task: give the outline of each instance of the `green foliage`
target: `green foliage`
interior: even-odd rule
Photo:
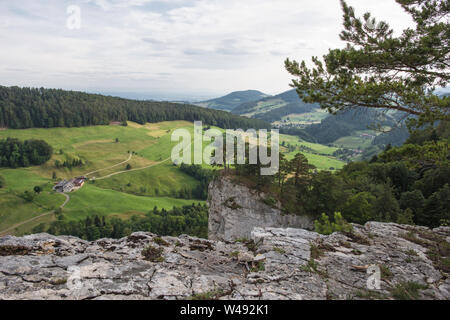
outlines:
[[[0,140],[0,167],[9,167],[13,168],[22,167],[28,167],[34,165],[39,165],[48,161],[51,157],[53,153],[52,147],[43,140],[28,140],[22,141],[12,138],[8,138],[6,139]]]
[[[19,196],[28,202],[33,202],[33,201],[35,198],[35,193],[31,192],[27,190],[25,191],[21,194]]]
[[[331,234],[335,232],[351,232],[352,228],[352,226],[345,221],[340,212],[336,212],[334,215],[334,222],[330,222],[329,218],[324,212],[322,215],[320,219],[315,221],[315,231],[321,234],[327,235]]]
[[[450,40],[449,22],[440,18],[450,13],[446,1],[424,0],[413,1],[405,0],[396,0],[412,17],[416,25],[415,29],[409,28],[398,36],[394,36],[394,32],[386,22],[377,20],[368,12],[362,18],[356,17],[354,9],[341,0],[344,17],[344,29],[339,37],[347,44],[343,49],[332,49],[321,59],[313,57],[314,68],[309,68],[304,60],[300,63],[287,59],[285,63],[286,68],[295,78],[292,84],[305,102],[320,104],[322,108],[334,113],[339,110],[347,110],[355,107],[372,108],[379,110],[395,110],[418,116],[418,121],[414,121],[416,125],[437,120],[448,120],[450,116],[448,112],[450,98],[446,96],[439,97],[429,89],[438,86],[444,87],[450,79],[448,65],[450,49],[446,44]]]
[[[404,282],[398,283],[392,291],[392,296],[397,300],[418,300],[420,297],[420,290],[424,290],[428,288],[428,286],[420,284],[415,282],[410,281],[408,282]]]
[[[6,184],[5,181],[4,177],[1,175],[0,176],[0,189],[5,187]]]
[[[164,260],[164,256],[163,258],[162,254],[164,250],[163,249],[159,247],[155,247],[151,245],[150,245],[143,249],[141,253],[145,260],[147,260],[153,262],[163,262]]]
[[[375,216],[374,202],[376,201],[376,197],[368,192],[360,192],[350,197],[344,205],[342,210],[344,218],[348,220],[359,224],[363,224],[369,221],[374,220]]]
[[[118,239],[129,235],[133,232],[140,231],[144,231],[149,232],[163,236],[178,236],[182,234],[187,234],[203,238],[207,238],[208,219],[206,206],[193,204],[193,205],[180,208],[174,208],[168,211],[164,209],[160,210],[156,207],[144,216],[132,216],[129,220],[124,220],[116,218],[107,219],[103,216],[89,216],[83,220],[75,221],[71,220],[67,221],[58,221],[52,222],[46,232],[56,235],[71,235],[92,241],[101,238],[113,238]],[[160,245],[165,245],[165,241],[157,237],[153,241]]]
[[[261,272],[265,270],[265,263],[261,261],[260,261],[255,264],[254,264],[250,270],[252,272]]]
[[[159,245],[162,246],[168,246],[169,244],[169,243],[160,237],[156,237],[153,239],[153,243],[154,242]]]
[[[408,208],[407,209],[403,211],[398,215],[397,222],[399,224],[410,225],[414,225],[414,214],[412,209]]]
[[[119,121],[126,126],[126,120],[132,121],[142,124],[176,120],[199,121],[223,128],[241,128],[245,129],[252,128],[270,128],[269,124],[262,121],[235,116],[227,112],[213,110],[192,105],[150,101],[138,101],[81,92],[59,90],[10,87],[0,86],[0,127],[7,127],[12,129],[31,128],[76,127],[98,125],[107,125],[112,121]]]
[[[265,204],[273,208],[276,208],[277,206],[278,201],[274,198],[270,196],[269,196],[265,198],[264,197],[263,201]]]
[[[192,190],[190,199],[191,198],[206,200],[208,195],[208,187],[210,182],[213,178],[215,174],[213,170],[203,168],[199,165],[189,165],[182,163],[180,166],[180,170],[198,180],[200,184]]]

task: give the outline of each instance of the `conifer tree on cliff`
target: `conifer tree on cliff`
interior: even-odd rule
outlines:
[[[296,78],[291,85],[305,102],[320,104],[322,108],[332,113],[357,107],[374,108],[381,110],[397,110],[417,117],[413,122],[416,126],[440,120],[449,121],[450,97],[440,97],[434,94],[436,88],[445,87],[450,79],[450,24],[450,0],[395,0],[413,19],[416,27],[406,29],[398,36],[394,36],[394,32],[386,22],[376,20],[369,12],[362,17],[357,17],[353,8],[347,5],[345,1],[341,0],[344,20],[344,29],[339,36],[348,45],[343,49],[332,49],[321,59],[313,57],[313,68],[308,67],[304,60],[300,63],[286,59],[285,68]]]

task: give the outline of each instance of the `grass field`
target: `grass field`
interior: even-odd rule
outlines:
[[[87,184],[82,188],[77,191],[70,194],[71,200],[63,211],[66,217],[71,220],[78,220],[86,217],[90,215],[96,215],[107,216],[111,215],[124,217],[138,213],[146,213],[155,207],[169,209],[173,208],[174,206],[178,207],[195,203],[204,203],[204,201],[175,199],[166,197],[147,197],[137,196],[112,190],[103,189],[91,184]]]
[[[286,116],[285,116],[279,121],[273,122],[274,125],[284,125],[291,124],[307,126],[314,124],[320,123],[323,120],[329,116],[329,114],[327,111],[319,109],[318,111],[308,113],[298,114],[290,114]]]
[[[126,218],[134,214],[146,213],[155,206],[168,209],[174,207],[200,202],[196,200],[183,200],[172,197],[182,188],[196,188],[198,181],[182,172],[169,161],[159,164],[159,162],[170,157],[172,148],[178,142],[171,142],[171,134],[175,129],[184,128],[193,133],[192,123],[184,121],[174,121],[142,125],[130,122],[128,126],[99,126],[76,128],[30,129],[18,130],[0,130],[0,138],[13,137],[23,140],[30,139],[41,139],[46,141],[55,149],[52,159],[43,165],[29,168],[7,169],[0,169],[0,173],[5,179],[6,186],[0,190],[0,231],[59,207],[65,200],[64,196],[50,191],[55,181],[51,180],[54,171],[59,179],[70,178],[110,167],[127,160],[130,156],[129,152],[134,152],[131,160],[118,166],[97,172],[88,177],[100,178],[119,171],[126,171],[107,179],[95,181],[95,184],[87,184],[77,192],[70,193],[71,199],[63,211],[68,219],[81,219],[89,214],[110,215]],[[55,160],[63,161],[70,156],[82,159],[85,163],[81,168],[55,168]],[[30,203],[18,196],[25,191],[32,191],[35,186],[40,186],[45,190]],[[47,216],[20,227],[12,233],[19,234],[30,231],[35,225],[53,220]],[[126,164],[131,164],[132,169],[139,169],[153,165],[153,167],[144,170],[127,172]]]
[[[341,169],[345,164],[345,162],[336,159],[331,155],[339,148],[329,147],[324,145],[306,142],[297,137],[293,136],[285,135],[280,135],[280,143],[284,142],[286,146],[289,144],[292,146],[296,146],[298,147],[303,146],[310,149],[314,151],[314,153],[308,152],[302,152],[308,159],[309,163],[313,164],[315,166],[320,170],[330,170],[330,168]],[[287,149],[282,147],[282,148],[286,154],[286,159],[292,159],[299,151],[297,150],[293,152],[288,152]]]
[[[362,130],[364,131],[359,131],[355,132],[355,134],[351,136],[343,137],[335,141],[333,144],[335,147],[351,149],[361,149],[361,150],[369,148],[372,144],[373,139],[369,137],[364,137],[363,135],[365,134],[373,136],[375,136],[380,133],[375,132],[377,131],[369,130]]]

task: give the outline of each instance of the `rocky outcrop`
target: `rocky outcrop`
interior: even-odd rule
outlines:
[[[373,222],[362,226],[354,225],[353,231],[348,234],[337,233],[327,236],[300,229],[256,228],[250,234],[251,241],[244,242],[226,242],[198,239],[186,236],[161,238],[151,234],[138,232],[119,240],[106,239],[90,242],[67,236],[56,237],[46,234],[31,235],[19,238],[9,236],[0,239],[0,299],[189,299],[193,298],[228,299],[389,299],[397,298],[450,299],[449,257],[450,228],[431,229]],[[369,290],[367,269],[371,270],[373,265],[380,269],[380,289]]]
[[[255,227],[294,228],[298,228],[312,230],[314,227],[313,219],[308,216],[284,215],[281,212],[279,203],[270,203],[273,199],[268,198],[264,193],[258,193],[245,186],[232,183],[229,177],[220,177],[211,182],[209,189],[209,198],[208,202],[209,208],[209,218],[208,235],[209,239],[214,240],[230,241],[238,239],[249,239],[252,231]]]

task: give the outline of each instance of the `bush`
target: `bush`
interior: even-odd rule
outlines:
[[[164,261],[164,257],[162,256],[163,250],[162,248],[157,248],[150,245],[149,246],[142,250],[141,254],[143,255],[145,260],[153,262],[162,262]]]
[[[334,215],[335,222],[330,222],[329,218],[324,212],[320,219],[315,221],[315,232],[322,234],[327,235],[331,234],[335,232],[344,232],[348,233],[352,231],[352,226],[343,219],[341,212],[336,212]]]
[[[413,282],[404,282],[397,284],[397,286],[393,289],[392,293],[393,297],[397,300],[416,300],[420,298],[420,290],[424,290],[427,289],[427,286],[423,285]]]

